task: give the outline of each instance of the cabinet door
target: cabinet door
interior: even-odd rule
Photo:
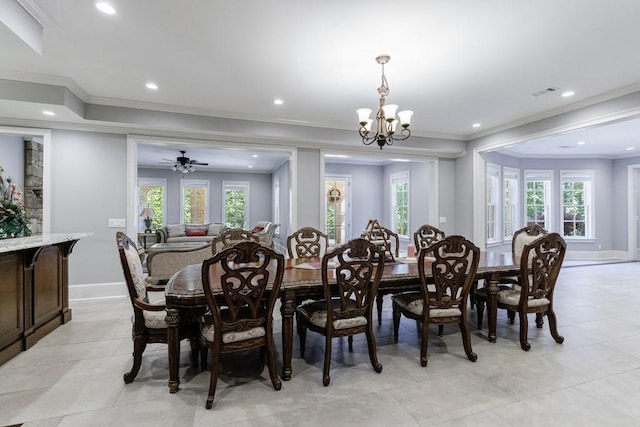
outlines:
[[[57,246],[46,246],[40,253],[34,266],[33,281],[33,327],[36,328],[55,317],[59,315],[62,311],[63,300],[62,287],[62,273],[60,248]]]
[[[20,339],[24,330],[24,315],[23,262],[21,254],[11,253],[0,255],[0,349],[4,348]]]

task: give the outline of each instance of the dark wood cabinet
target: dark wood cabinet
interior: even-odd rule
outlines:
[[[41,338],[59,326],[71,320],[71,313],[68,302],[68,257],[77,240],[69,240],[58,243],[13,250],[0,253],[0,365],[21,352],[31,347]]]

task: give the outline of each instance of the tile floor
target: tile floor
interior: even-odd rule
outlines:
[[[131,310],[127,299],[109,299],[72,302],[73,320],[41,340],[38,344],[0,367],[0,426],[22,423],[26,426],[110,426],[121,425],[184,426],[217,425],[256,426],[344,425],[389,426],[437,425],[442,426],[640,426],[640,322],[640,262],[563,268],[556,294],[557,315],[564,344],[555,344],[546,326],[539,331],[530,320],[529,340],[532,346],[528,353],[520,350],[517,325],[508,325],[505,312],[500,312],[497,344],[488,343],[483,332],[475,330],[475,312],[471,312],[473,349],[479,355],[476,364],[466,360],[457,328],[447,327],[443,338],[431,334],[428,368],[419,367],[416,325],[403,317],[399,344],[393,344],[390,302],[386,300],[382,326],[377,331],[378,356],[385,369],[377,375],[370,366],[363,337],[356,337],[353,354],[347,351],[346,341],[335,343],[330,387],[321,386],[323,340],[310,331],[305,361],[294,352],[294,377],[275,392],[260,361],[259,352],[247,351],[236,357],[224,357],[213,410],[204,409],[210,372],[200,372],[188,366],[188,342],[182,343],[181,390],[176,394],[169,394],[166,349],[163,345],[149,345],[140,374],[133,384],[125,385],[121,375],[130,368],[132,345],[130,337]],[[281,351],[279,333],[277,351]]]

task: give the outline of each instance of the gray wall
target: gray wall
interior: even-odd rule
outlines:
[[[4,170],[3,175],[5,179],[9,177],[24,191],[24,143],[22,137],[9,135],[0,135],[0,165]]]
[[[279,178],[280,180],[280,222],[281,226],[275,231],[281,236],[287,236],[293,232],[291,221],[291,194],[290,190],[291,174],[291,161],[286,161],[286,162],[275,171],[274,171],[272,179]]]
[[[321,182],[320,170],[321,162],[320,150],[314,149],[298,148],[297,153],[298,164],[297,167],[297,224],[293,225],[297,229],[303,226],[309,226],[320,229],[321,200],[320,196]]]
[[[456,161],[452,159],[438,159],[438,212],[435,212],[438,216],[438,224],[434,224],[448,235],[458,233],[456,225],[456,181]],[[444,224],[439,221],[442,216],[446,221]]]
[[[127,186],[127,139],[125,135],[88,132],[62,131],[53,131],[51,149],[51,233],[92,232],[92,236],[80,240],[69,259],[70,269],[70,284],[87,284],[117,282],[123,282],[123,278],[115,242],[115,233],[126,229],[108,228],[108,218],[126,218],[127,210],[126,202]]]

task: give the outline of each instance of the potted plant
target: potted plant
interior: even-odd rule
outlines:
[[[10,177],[4,178],[4,170],[0,165],[0,239],[20,237],[32,235],[29,227],[29,223],[26,217],[24,206],[22,200],[22,193],[19,187],[14,183]]]

